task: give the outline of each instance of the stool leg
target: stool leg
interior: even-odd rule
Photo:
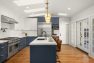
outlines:
[[[61,63],[58,59],[57,63]]]

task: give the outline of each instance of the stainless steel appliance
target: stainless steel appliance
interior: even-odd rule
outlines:
[[[19,45],[20,39],[16,37],[6,37],[8,38],[4,38],[0,39],[1,40],[8,40],[8,58],[15,54],[17,51],[18,53],[19,47]]]
[[[9,38],[8,45],[8,58],[12,56],[13,55],[18,52],[19,48],[19,45],[20,39],[16,37],[7,37]]]

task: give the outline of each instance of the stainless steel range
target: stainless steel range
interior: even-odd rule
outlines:
[[[8,40],[8,58],[12,56],[17,52],[18,52],[20,39],[16,37],[6,37],[8,38],[4,38],[0,40]]]

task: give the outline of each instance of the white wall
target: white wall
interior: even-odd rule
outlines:
[[[62,44],[68,44],[69,38],[69,32],[66,32],[69,30],[67,29],[69,25],[68,25],[70,22],[70,18],[62,17],[60,17],[59,22],[59,36],[62,41]]]
[[[94,5],[90,7],[86,9],[85,9],[77,14],[74,15],[71,19],[71,40],[70,44],[74,46],[76,46],[76,40],[77,42],[76,38],[72,38],[75,37],[76,37],[76,29],[75,31],[76,27],[75,29],[76,25],[76,22],[83,19],[88,18],[90,19],[90,16],[94,15]],[[74,27],[73,25],[74,23]]]
[[[94,5],[90,7],[86,9],[85,9],[72,17],[72,21],[76,21],[90,16],[93,15],[94,15]]]
[[[90,43],[89,48],[90,46],[88,53],[89,51],[89,54],[90,56],[94,58],[93,55],[94,57],[94,54],[92,54],[92,45],[91,47],[92,43],[92,24],[91,20],[93,19],[91,19],[94,15],[94,5],[80,12],[72,17],[72,22],[71,23],[79,21],[83,19],[84,19],[88,18],[89,20],[88,19],[89,24],[89,28],[90,32],[89,37],[89,45]],[[74,43],[78,42],[77,41],[76,38],[73,39],[71,38],[71,40],[76,40]],[[73,35],[72,34],[71,37],[75,37]],[[71,42],[72,45],[72,41]],[[77,24],[76,25],[77,27]],[[72,28],[71,27],[71,29],[72,29]],[[76,29],[77,29],[77,28],[76,27]],[[75,30],[75,29],[74,28],[74,30]],[[76,35],[77,37],[77,34]]]
[[[22,29],[24,24],[23,25],[24,18],[16,14],[16,12],[14,12],[10,9],[6,7],[5,6],[0,4],[0,27],[1,29],[1,15],[4,15],[14,19],[19,23],[15,25],[15,30],[20,30]],[[3,32],[0,30],[0,37],[5,37],[13,35],[15,36],[17,34],[13,34],[12,35],[11,30],[7,30],[7,32]],[[17,33],[18,33],[19,32],[17,32]],[[16,32],[16,31],[15,31],[15,32]]]
[[[28,36],[37,36],[37,18],[26,18],[24,22],[24,27],[23,31],[27,33]]]
[[[51,36],[52,35],[51,31],[52,33],[52,29],[50,28],[52,28],[51,24],[47,24],[46,22],[38,22],[38,36],[41,36],[41,34],[44,30],[46,32],[47,36]]]

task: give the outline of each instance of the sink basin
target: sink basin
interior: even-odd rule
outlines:
[[[41,37],[36,40],[46,40],[46,37]]]
[[[36,39],[39,40],[46,40],[44,39]]]
[[[36,40],[46,40],[43,38],[39,38]]]

